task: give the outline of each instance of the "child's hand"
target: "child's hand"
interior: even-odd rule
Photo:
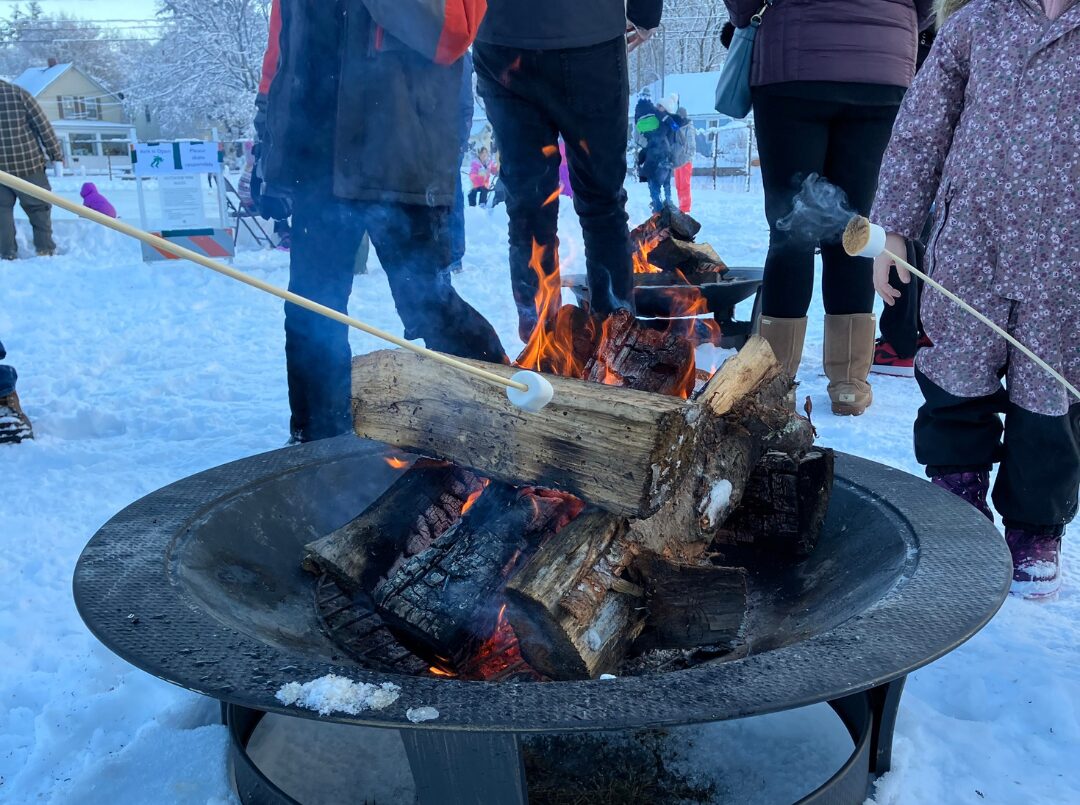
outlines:
[[[892,287],[889,282],[891,269],[895,267],[901,282],[906,285],[910,283],[911,277],[909,272],[904,268],[896,264],[889,252],[899,255],[906,254],[907,248],[905,238],[895,233],[888,233],[886,240],[886,252],[876,258],[874,262],[873,274],[874,286],[877,293],[887,305],[892,306],[902,295],[901,291]]]

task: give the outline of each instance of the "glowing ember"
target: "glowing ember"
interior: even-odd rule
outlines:
[[[452,678],[456,677],[457,675],[451,671],[435,666],[430,666],[428,669],[429,673],[437,677]]]
[[[582,139],[579,143],[580,146],[586,155],[591,156],[589,146],[586,140]]]
[[[544,156],[549,158],[554,156],[559,153],[559,148],[555,145],[547,145],[542,148],[542,152]]]
[[[408,462],[398,457],[385,457],[384,460],[389,466],[395,469],[403,469],[408,466]]]

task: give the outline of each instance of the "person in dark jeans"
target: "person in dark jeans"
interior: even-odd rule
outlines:
[[[624,191],[629,93],[627,66],[627,18],[637,39],[659,25],[663,0],[594,0],[551,0],[545,3],[522,3],[517,0],[491,0],[473,49],[478,83],[501,153],[500,183],[506,194],[509,229],[511,283],[518,314],[520,338],[527,343],[541,316],[536,302],[540,279],[535,266],[548,278],[558,274],[559,135],[565,142],[575,207],[581,221],[592,310],[602,316],[633,304],[633,273]],[[557,302],[543,315],[554,316]]]
[[[449,270],[456,273],[463,269],[463,261],[466,251],[465,208],[465,198],[460,175],[469,146],[474,116],[475,105],[473,87],[474,67],[471,53],[466,53],[462,60],[462,76],[461,93],[459,97],[459,147],[458,172],[452,213],[450,221],[451,259]]]
[[[62,162],[64,157],[62,146],[42,108],[28,91],[19,86],[0,80],[0,169],[12,174],[47,190],[51,188],[46,174],[47,162]],[[51,205],[28,195],[0,186],[0,257],[6,260],[13,260],[19,257],[14,216],[14,206],[17,200],[26,213],[32,227],[35,250],[39,256],[52,256],[57,248],[52,236]]]
[[[759,0],[725,0],[734,26],[744,27],[761,14],[750,75],[755,126],[765,195],[765,212],[770,225],[770,249],[766,259],[760,329],[788,373],[794,376],[800,364],[814,282],[814,249],[820,244],[823,265],[822,288],[825,316],[823,361],[834,415],[861,415],[873,401],[867,378],[873,361],[875,330],[872,260],[848,257],[839,243],[816,243],[808,234],[780,231],[776,223],[790,212],[801,182],[814,173],[843,190],[855,212],[867,215],[873,201],[881,161],[901,100],[914,75],[918,31],[931,18],[932,0],[819,0],[811,4],[773,0],[763,5]]]
[[[7,443],[17,443],[27,439],[34,438],[31,423],[23,411],[16,390],[17,373],[14,367],[4,364],[0,364],[0,444]],[[6,357],[6,350],[0,341],[0,361]]]
[[[460,356],[495,362],[507,361],[499,339],[491,325],[454,291],[448,270],[452,257],[449,221],[459,177],[459,102],[462,78],[461,60],[473,34],[470,21],[481,18],[477,0],[449,0],[436,6],[416,0],[402,0],[381,11],[378,27],[364,4],[322,5],[289,0],[275,0],[272,11],[270,48],[278,54],[263,61],[270,71],[260,124],[265,198],[287,195],[292,201],[293,225],[289,289],[344,313],[350,295],[356,254],[367,231],[386,272],[407,339],[422,338],[428,347]],[[348,327],[288,303],[284,312],[292,440],[303,442],[335,436],[352,430],[350,353]],[[424,102],[385,102],[415,96]]]

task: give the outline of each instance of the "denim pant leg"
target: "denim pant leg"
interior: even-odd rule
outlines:
[[[558,197],[560,158],[558,147],[558,128],[545,107],[553,72],[558,70],[558,52],[529,52],[478,43],[473,50],[480,94],[484,100],[501,154],[500,186],[505,189],[509,228],[511,286],[518,312],[520,339],[527,342],[540,317],[536,302],[540,281],[537,268],[546,278],[558,273]],[[539,250],[534,260],[534,244]],[[538,90],[543,97],[531,93]]]
[[[351,355],[347,326],[287,303],[285,307],[286,350],[292,434],[304,442],[336,436],[351,430]],[[305,192],[298,195],[293,221],[289,290],[339,311],[346,312],[353,281],[355,260],[364,229],[353,204],[338,200],[327,190]]]
[[[428,348],[457,356],[499,363],[508,362],[499,337],[486,319],[456,293],[453,287],[450,272],[446,271],[451,246],[447,237],[450,209],[406,204],[363,204],[365,222],[375,249],[386,272],[397,310],[405,328],[405,338],[422,338]]]
[[[13,366],[0,364],[0,398],[5,397],[13,393],[16,389],[17,373]]]

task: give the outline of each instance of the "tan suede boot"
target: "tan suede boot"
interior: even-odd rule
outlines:
[[[807,322],[807,318],[782,318],[761,315],[759,333],[769,344],[786,374],[792,378],[796,376],[802,358]]]
[[[16,443],[33,438],[33,431],[30,421],[22,409],[17,393],[13,391],[10,395],[0,397],[0,444],[7,443]]]
[[[830,382],[828,388],[834,414],[860,416],[872,403],[872,391],[867,379],[873,360],[876,329],[876,317],[872,314],[853,314],[849,315],[826,315],[824,337],[824,371]]]

